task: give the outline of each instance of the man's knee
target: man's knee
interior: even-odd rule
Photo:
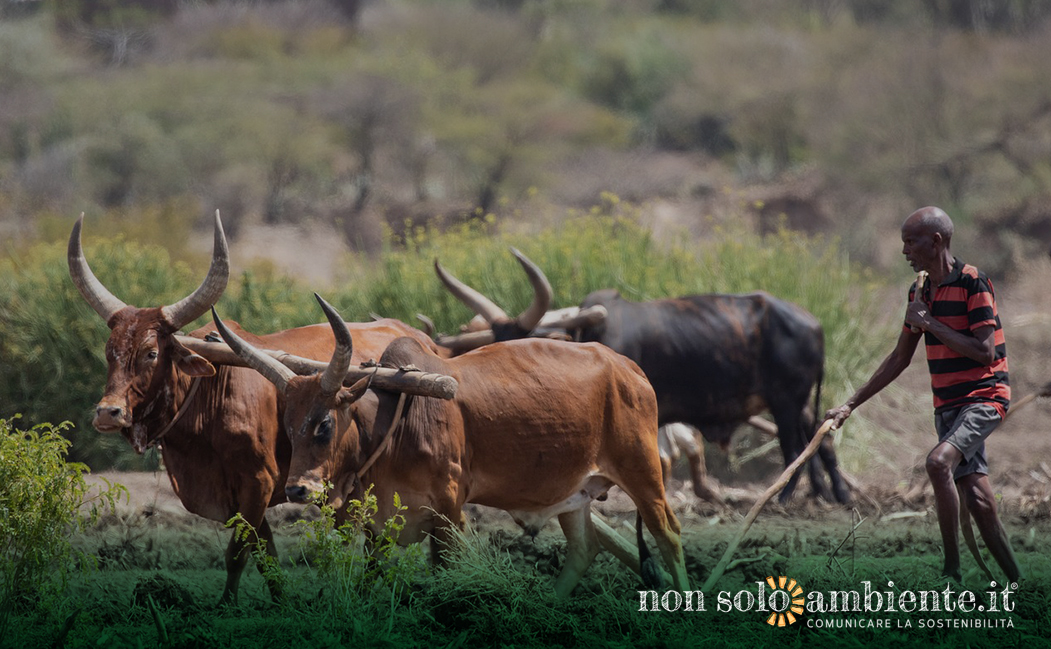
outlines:
[[[963,458],[959,450],[947,443],[942,443],[935,447],[928,455],[926,459],[926,471],[932,480],[939,480],[952,479],[952,474],[955,469]]]
[[[942,455],[933,452],[927,456],[925,468],[929,477],[933,479],[943,480],[951,477],[954,466],[950,459]]]

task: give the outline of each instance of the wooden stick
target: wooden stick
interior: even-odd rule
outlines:
[[[344,381],[344,385],[351,385],[361,379],[373,376],[373,386],[383,389],[417,395],[445,399],[451,399],[455,396],[458,384],[453,377],[441,374],[385,368],[369,368],[350,368]],[[225,343],[211,342],[188,336],[176,335],[177,341],[189,350],[203,357],[213,364],[247,367],[246,363]],[[297,373],[305,375],[323,371],[329,363],[291,355],[284,351],[260,349]]]
[[[923,285],[927,278],[928,273],[924,270],[922,270],[917,273],[916,284],[916,291],[914,295],[914,300],[922,300],[922,293]],[[911,327],[912,333],[919,333],[922,331],[917,327]]]
[[[1018,410],[1026,406],[1040,396],[1042,396],[1038,393],[1032,393],[1012,403],[1003,420],[1005,420]]]
[[[723,556],[701,590],[708,593],[724,573],[734,553],[761,510],[772,497],[787,485],[793,474],[802,466],[813,457],[826,434],[835,428],[833,426],[834,420],[830,419],[823,423],[805,449],[784,471],[775,483],[770,486],[753,506],[748,513],[741,528],[725,551]]]

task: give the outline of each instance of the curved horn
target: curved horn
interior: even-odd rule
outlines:
[[[328,396],[334,395],[342,387],[343,381],[350,367],[353,350],[353,344],[351,336],[340,314],[315,292],[315,298],[321,306],[329,322],[336,340],[336,345],[331,359],[321,378],[321,388],[323,395]]]
[[[175,329],[179,329],[201,316],[218,301],[226,287],[229,276],[229,253],[218,210],[215,210],[213,256],[207,276],[201,284],[192,294],[172,305],[161,308],[162,315]]]
[[[80,293],[107,324],[113,315],[127,306],[124,302],[115,297],[95,276],[91,270],[83,254],[81,243],[81,232],[84,215],[83,212],[76,222],[71,233],[67,250],[67,261],[71,278]]]
[[[435,332],[436,328],[434,323],[432,319],[425,315],[418,313],[416,317],[423,325],[425,333],[433,339]]]
[[[525,271],[534,290],[534,298],[530,306],[516,318],[516,324],[525,331],[531,331],[535,329],[549,308],[553,297],[553,292],[550,284],[540,268],[516,249],[512,247],[511,251]]]
[[[436,258],[435,263],[435,270],[439,278],[450,292],[464,304],[491,324],[496,321],[509,319],[505,312],[478,291],[468,286],[447,272]]]
[[[297,374],[268,355],[264,354],[232,332],[220,319],[213,306],[211,310],[214,323],[223,339],[231,349],[253,369],[260,373],[277,387],[280,392],[285,393],[289,380]]]

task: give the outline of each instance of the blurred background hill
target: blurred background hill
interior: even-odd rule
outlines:
[[[0,234],[6,246],[64,237],[75,214],[107,215],[114,227],[154,217],[166,226],[153,237],[176,250],[218,207],[236,245],[311,277],[327,277],[345,249],[373,255],[382,249],[388,228],[398,235],[409,225],[452,223],[492,215],[506,225],[527,223],[599,203],[603,191],[643,205],[649,224],[703,235],[719,223],[745,221],[756,231],[790,228],[838,235],[854,260],[882,268],[897,262],[896,226],[916,205],[939,204],[956,219],[963,256],[980,241],[985,268],[999,276],[1051,245],[1051,3],[1040,0],[282,0],[0,0]],[[314,252],[308,262],[280,251],[273,241],[298,241]]]
[[[121,297],[140,307],[179,298],[199,281],[211,250],[211,212],[221,210],[238,276],[220,304],[221,312],[260,332],[321,320],[308,290],[321,290],[353,320],[376,312],[410,321],[418,310],[428,312],[445,332],[470,317],[437,286],[429,265],[435,256],[509,309],[523,308],[530,296],[505,246],[518,245],[551,274],[558,307],[577,303],[588,290],[609,285],[642,299],[689,292],[766,290],[803,304],[821,318],[830,341],[827,401],[849,393],[893,338],[910,272],[900,257],[899,223],[915,208],[933,203],[946,209],[958,225],[952,248],[1009,289],[1012,378],[1024,393],[1047,380],[1051,226],[1051,1],[1024,0],[0,0],[0,401],[4,418],[20,411],[35,422],[74,419],[86,440],[73,454],[97,467],[134,465],[121,439],[98,443],[88,414],[103,385],[105,327],[68,284],[63,247],[75,217],[84,211],[87,253],[99,276]],[[890,396],[884,422],[894,428],[905,408],[927,425],[929,409]],[[922,394],[926,387],[921,366],[907,389]]]

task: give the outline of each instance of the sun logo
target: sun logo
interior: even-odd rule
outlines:
[[[803,614],[805,602],[802,589],[795,580],[782,576],[775,578],[770,576],[765,580],[772,590],[768,598],[767,602],[772,612],[766,621],[768,625],[782,627],[795,623],[798,615]]]

